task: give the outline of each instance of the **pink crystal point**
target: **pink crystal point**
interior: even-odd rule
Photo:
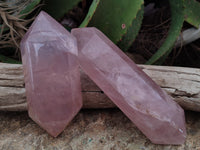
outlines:
[[[79,67],[77,57],[78,52],[77,47],[76,39],[64,28],[52,18],[47,14],[45,12],[41,12],[32,25],[29,30],[24,37],[21,43],[21,49],[23,65],[24,68],[25,82],[29,116],[38,124],[43,128],[51,135],[55,137],[63,131],[66,126],[74,117],[78,112],[82,106],[82,100],[80,82]]]
[[[186,136],[185,122],[184,113],[183,109],[177,104],[157,85],[131,60],[114,44],[108,39],[105,35],[95,28],[79,28],[72,30],[72,34],[77,38],[78,43],[79,57],[79,61],[82,68],[85,72],[105,93],[130,119],[152,142],[158,144],[180,144],[184,143]]]

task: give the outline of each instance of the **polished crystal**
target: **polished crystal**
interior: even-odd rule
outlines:
[[[43,128],[51,135],[55,137],[63,131],[66,126],[74,117],[78,112],[82,105],[82,101],[80,83],[79,67],[77,57],[77,46],[76,39],[63,27],[47,14],[45,12],[41,12],[35,20],[21,42],[21,51],[24,70],[25,80],[26,93],[27,97],[28,107],[29,116],[38,124]]]
[[[183,144],[185,140],[186,136],[185,121],[184,112],[182,108],[176,103],[149,77],[131,60],[114,44],[108,39],[105,35],[95,28],[78,28],[72,30],[72,34],[77,38],[78,44],[79,56],[79,61],[81,66],[84,71],[104,92],[126,115],[153,143],[160,144]]]

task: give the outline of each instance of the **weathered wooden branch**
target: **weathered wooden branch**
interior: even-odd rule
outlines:
[[[185,109],[196,111],[200,111],[200,69],[189,68],[177,67],[155,66],[139,65],[143,70],[145,72],[163,89],[174,98],[175,101],[177,102]],[[0,111],[23,111],[27,109],[25,91],[23,78],[24,78],[22,69],[22,65],[16,64],[10,64],[0,63]],[[115,106],[103,92],[88,78],[88,76],[81,71],[81,75],[82,89],[84,108],[111,108]]]

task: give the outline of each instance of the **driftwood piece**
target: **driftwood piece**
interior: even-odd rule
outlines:
[[[178,67],[156,66],[139,65],[143,70],[145,72],[163,89],[174,98],[174,100],[180,104],[184,109],[196,111],[200,111],[200,69],[188,68]],[[0,111],[23,111],[27,109],[25,91],[23,77],[22,65],[18,64],[10,64],[0,63]],[[111,108],[115,106],[103,92],[92,82],[85,73],[81,71],[81,75],[82,89],[84,108]]]

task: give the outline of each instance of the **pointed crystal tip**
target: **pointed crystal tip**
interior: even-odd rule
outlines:
[[[127,116],[153,143],[160,144],[183,144],[185,140],[186,136],[185,121],[184,112],[182,108],[172,100],[170,96],[168,95],[149,77],[112,42],[100,31],[93,27],[91,28],[78,28],[72,30],[72,34],[77,38],[78,44],[79,55],[78,55],[80,64],[83,70]]]
[[[30,28],[24,37],[21,43],[21,49],[22,59],[24,70],[26,93],[27,97],[28,107],[29,116],[38,124],[50,134],[55,137],[63,131],[66,126],[74,117],[82,107],[82,100],[80,83],[79,66],[77,58],[77,46],[76,39],[63,27],[46,13],[42,11],[35,20]]]

